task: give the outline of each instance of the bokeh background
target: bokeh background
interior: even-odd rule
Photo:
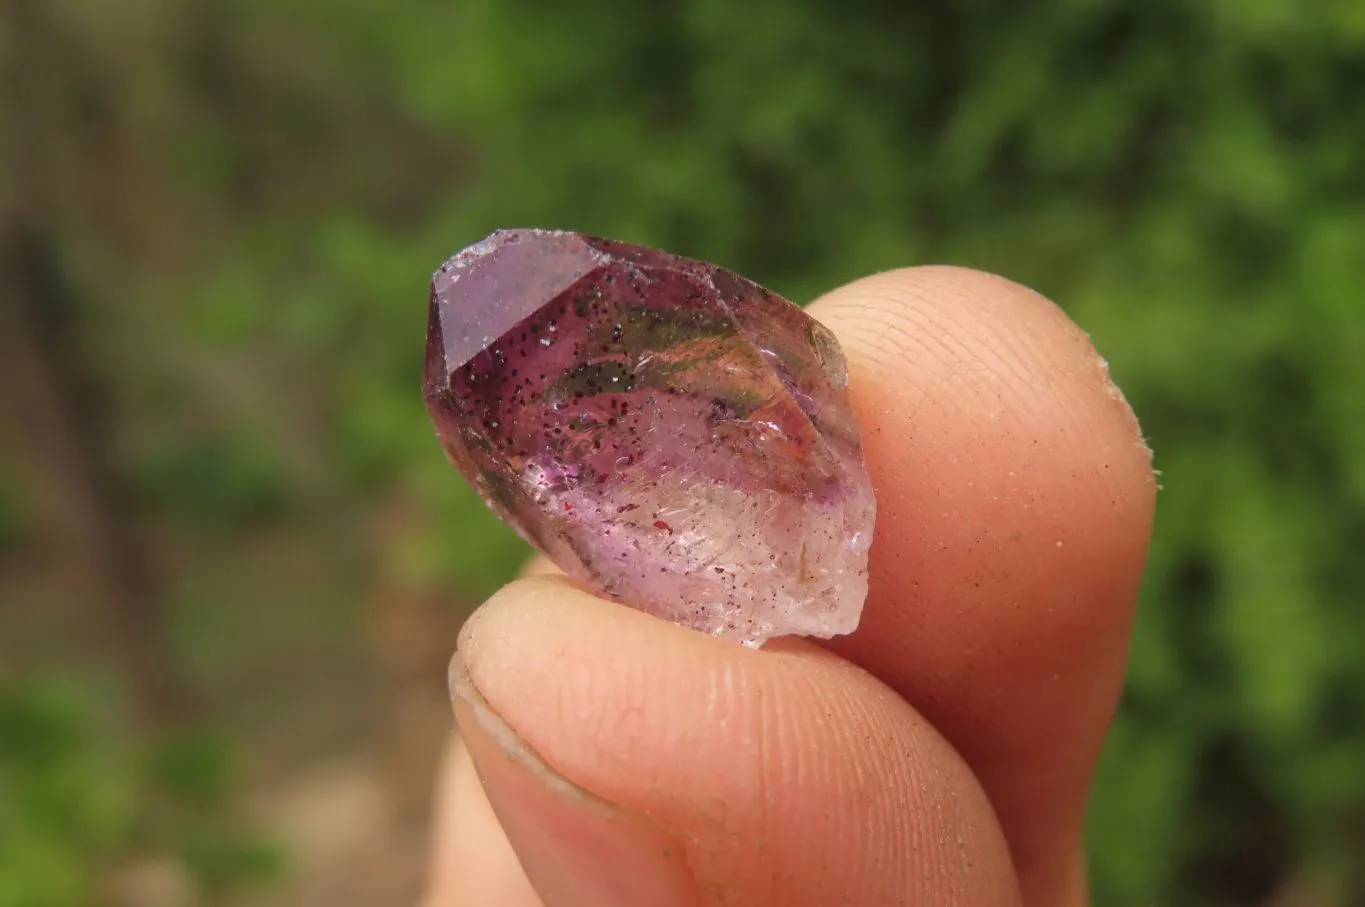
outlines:
[[[1365,905],[1365,5],[1355,0],[1088,0],[895,2],[872,0],[0,0],[0,893],[2,907],[328,904],[338,907],[409,903],[419,889],[431,777],[450,720],[442,680],[461,616],[514,572],[525,553],[444,464],[418,393],[428,275],[445,256],[499,226],[546,225],[596,232],[718,261],[801,301],[873,269],[941,261],[995,270],[1049,294],[1092,334],[1143,421],[1164,480],[1127,695],[1103,763],[1090,836],[1100,905]]]

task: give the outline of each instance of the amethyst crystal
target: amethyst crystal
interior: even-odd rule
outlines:
[[[704,632],[755,646],[774,636],[798,634],[828,637],[855,629],[867,591],[866,568],[876,509],[848,396],[845,360],[833,335],[792,303],[730,271],[648,248],[567,232],[520,230],[498,232],[449,259],[432,278],[424,389],[429,411],[447,455],[494,511],[568,573],[607,597]]]

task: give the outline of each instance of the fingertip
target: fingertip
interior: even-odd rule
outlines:
[[[554,576],[563,575],[563,571],[557,566],[544,554],[536,553],[525,563],[519,572],[519,577],[544,576]]]
[[[1059,307],[1026,287],[997,276],[962,268],[924,267],[885,272],[841,287],[815,302],[810,310],[838,335],[849,362],[850,396],[863,430],[867,462],[878,497],[878,521],[871,555],[869,596],[858,633],[830,642],[830,648],[866,667],[928,716],[971,764],[991,795],[1008,834],[1031,902],[1056,904],[1076,878],[1087,786],[1119,692],[1154,510],[1155,486],[1151,457],[1135,417],[1089,337]]]
[[[808,310],[833,330],[848,354],[856,406],[865,410],[865,426],[877,431],[888,417],[902,417],[937,399],[950,401],[962,424],[984,415],[1035,415],[1049,419],[1070,416],[1073,424],[1059,427],[1090,436],[1114,456],[1109,466],[1119,471],[1115,480],[1137,494],[1136,507],[1156,492],[1150,452],[1135,414],[1090,337],[1058,305],[1028,287],[987,272],[955,266],[925,266],[892,270],[851,282],[817,299]],[[928,405],[922,419],[929,422],[938,415]]]
[[[932,728],[890,691],[853,665],[807,642],[790,640],[757,652],[717,640],[596,598],[561,579],[532,578],[513,583],[494,597],[467,627],[460,649],[471,681],[497,714],[555,774],[681,843],[698,887],[755,907],[851,903],[936,903],[1015,904],[1007,852],[987,800],[961,760]]]

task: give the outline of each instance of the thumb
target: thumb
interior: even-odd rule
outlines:
[[[952,748],[904,701],[861,669],[811,645],[790,642],[755,651],[723,643],[592,597],[563,579],[539,577],[513,582],[471,618],[463,632],[452,674],[457,720],[494,812],[546,907],[735,904],[745,907],[952,903],[1011,906],[1020,900],[1002,833],[981,787]]]

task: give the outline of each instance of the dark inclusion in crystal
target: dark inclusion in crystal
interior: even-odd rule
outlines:
[[[432,278],[424,396],[444,450],[494,511],[568,573],[615,600],[704,632],[754,645],[779,635],[835,636],[855,629],[867,591],[866,566],[876,509],[847,392],[845,360],[832,334],[797,306],[744,278],[716,266],[625,243],[565,231],[503,230],[451,257]]]

